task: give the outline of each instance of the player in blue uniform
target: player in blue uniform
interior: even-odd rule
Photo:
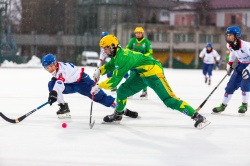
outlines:
[[[48,84],[49,92],[49,96],[48,100],[51,106],[56,100],[61,108],[57,112],[58,118],[70,118],[70,110],[67,103],[64,101],[63,94],[79,93],[90,98],[91,100],[92,96],[90,92],[92,88],[95,84],[94,81],[90,78],[88,74],[84,72],[84,68],[79,68],[71,63],[57,62],[53,54],[46,54],[42,59],[42,64],[45,69],[53,76],[51,80]],[[108,95],[102,90],[94,95],[94,101],[99,103],[107,107],[111,107],[116,108],[117,104],[113,101],[116,99],[109,95]],[[123,110],[127,116],[138,116],[137,112],[133,112],[127,109]]]
[[[239,107],[238,112],[240,115],[244,115],[244,114],[247,110],[249,96],[250,88],[250,43],[245,41],[241,40],[241,31],[239,27],[235,26],[231,26],[227,28],[226,33],[227,49],[231,50],[230,51],[229,61],[227,65],[227,71],[228,75],[231,75],[232,70],[234,72],[233,73],[225,89],[225,92],[224,97],[222,103],[219,107],[215,107],[213,110],[214,113],[219,113],[225,110],[235,90],[236,90],[240,87],[242,91],[242,105]],[[238,62],[235,68],[232,67],[234,62],[237,57],[238,61]]]
[[[211,83],[212,72],[214,67],[215,62],[218,63],[219,63],[220,59],[220,55],[218,53],[214,48],[213,50],[212,43],[207,43],[206,47],[204,48],[203,49],[200,53],[199,57],[202,58],[203,62],[202,70],[203,74],[205,77],[205,83],[209,82],[208,83],[209,86]]]

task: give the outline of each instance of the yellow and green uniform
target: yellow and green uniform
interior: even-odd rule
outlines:
[[[153,52],[151,43],[150,42],[148,39],[143,37],[140,41],[135,37],[131,38],[127,46],[126,47],[126,48],[131,50],[134,51],[142,53],[146,56],[150,56],[152,57]],[[147,87],[143,88],[144,91],[148,90],[147,89]]]
[[[152,57],[153,52],[152,47],[150,42],[147,38],[143,38],[139,41],[136,37],[132,37],[134,38],[131,38],[127,46],[126,47],[126,48],[131,50],[134,51],[142,53],[146,56],[150,56]]]
[[[133,95],[141,90],[147,86],[151,87],[157,94],[166,106],[173,109],[177,110],[188,115],[188,116],[192,116],[195,111],[190,105],[176,97],[170,86],[165,78],[163,69],[161,63],[157,61],[150,56],[145,56],[144,54],[126,49],[124,49],[118,46],[116,56],[112,57],[110,61],[104,65],[100,67],[101,75],[103,75],[111,71],[113,72],[113,76],[110,78],[98,84],[101,88],[106,89],[111,89],[117,86],[127,72],[130,70],[134,71],[132,75],[122,84],[120,86],[117,91],[117,96],[116,100],[118,105],[116,109],[117,112],[122,112],[125,107],[127,101],[127,97]]]

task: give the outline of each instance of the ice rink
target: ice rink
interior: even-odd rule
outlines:
[[[201,130],[194,128],[194,121],[189,117],[166,107],[151,89],[147,90],[149,94],[148,100],[139,100],[139,94],[128,100],[127,107],[139,113],[142,119],[123,118],[120,125],[101,124],[104,116],[113,113],[113,110],[97,103],[93,103],[93,118],[96,123],[93,129],[89,129],[89,119],[91,100],[84,96],[77,94],[65,95],[65,99],[69,104],[71,111],[72,119],[59,120],[55,114],[59,107],[55,104],[51,106],[47,105],[28,117],[18,124],[12,124],[0,119],[0,166],[123,166],[244,166],[250,166],[250,115],[248,111],[245,117],[238,117],[238,108],[241,104],[241,90],[236,91],[226,110],[220,115],[212,115],[211,111],[213,107],[221,105],[224,89],[229,78],[227,77],[209,99],[200,111],[212,124]],[[10,118],[15,119],[25,114],[46,102],[48,97],[47,82],[51,79],[51,75],[42,68],[0,68],[0,111]],[[165,69],[165,75],[176,96],[186,101],[195,108],[201,104],[225,75],[225,71],[213,71],[212,83],[209,87],[205,82],[201,70]],[[86,67],[85,71],[92,76],[94,67]],[[65,121],[69,126],[64,129],[60,125]],[[107,78],[103,75],[102,79]]]

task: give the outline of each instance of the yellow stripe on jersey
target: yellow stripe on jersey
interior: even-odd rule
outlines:
[[[127,99],[123,99],[125,100],[118,100],[118,103],[122,102],[122,104],[125,104],[127,101]]]
[[[104,66],[103,64],[99,69],[101,73],[102,76],[106,71],[105,67]]]
[[[181,105],[180,104],[180,108],[185,108],[185,106],[191,106],[189,104],[184,101],[183,101]]]
[[[113,75],[118,76],[118,70],[114,70],[113,73]]]
[[[154,75],[157,73],[161,73],[163,72],[161,67],[157,65],[145,65],[137,67],[137,69],[143,69],[146,71],[144,72],[139,73],[141,77],[146,77]]]
[[[109,78],[104,81],[98,84],[99,87],[105,89],[110,90],[108,89],[113,89],[111,88],[112,84],[113,83],[107,83],[112,79],[110,78]]]
[[[177,98],[173,92],[170,86],[164,76],[163,73],[159,73],[161,74],[157,74],[158,77],[167,91],[170,96],[178,100],[180,100],[180,98]]]

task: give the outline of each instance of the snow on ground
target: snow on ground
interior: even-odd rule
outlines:
[[[236,91],[226,111],[220,115],[211,115],[212,108],[220,104],[224,93],[224,88],[229,78],[226,78],[199,112],[212,122],[208,127],[200,130],[193,127],[194,122],[187,116],[164,106],[164,105],[150,88],[148,100],[140,100],[138,93],[132,99],[128,99],[127,108],[139,112],[141,119],[133,119],[124,117],[120,125],[101,124],[103,116],[113,113],[113,110],[97,103],[93,103],[93,118],[96,123],[93,129],[89,129],[89,117],[91,100],[78,94],[64,95],[71,110],[72,119],[64,120],[59,120],[55,114],[59,107],[55,104],[51,106],[47,105],[28,117],[19,124],[11,124],[0,118],[0,166],[52,166],[56,165],[65,166],[137,166],[141,165],[146,166],[214,166],[250,166],[250,160],[250,117],[248,112],[245,117],[239,117],[237,111],[241,103],[241,90]],[[0,100],[1,106],[0,111],[9,117],[15,119],[29,112],[47,101],[48,94],[47,83],[51,78],[50,74],[42,68],[0,68]],[[225,71],[213,71],[212,86],[205,85],[201,70],[189,70],[165,69],[165,76],[176,95],[196,108],[201,104],[225,75]],[[86,67],[85,71],[91,75],[94,71],[94,67]],[[60,126],[65,121],[69,126],[64,129]],[[116,95],[106,91],[110,95]],[[102,79],[107,78],[103,75]]]
[[[34,55],[33,55],[31,59],[26,63],[22,64],[16,64],[16,63],[11,61],[5,60],[4,61],[0,66],[0,67],[7,68],[40,68],[42,67],[41,63],[41,59],[40,59]]]

